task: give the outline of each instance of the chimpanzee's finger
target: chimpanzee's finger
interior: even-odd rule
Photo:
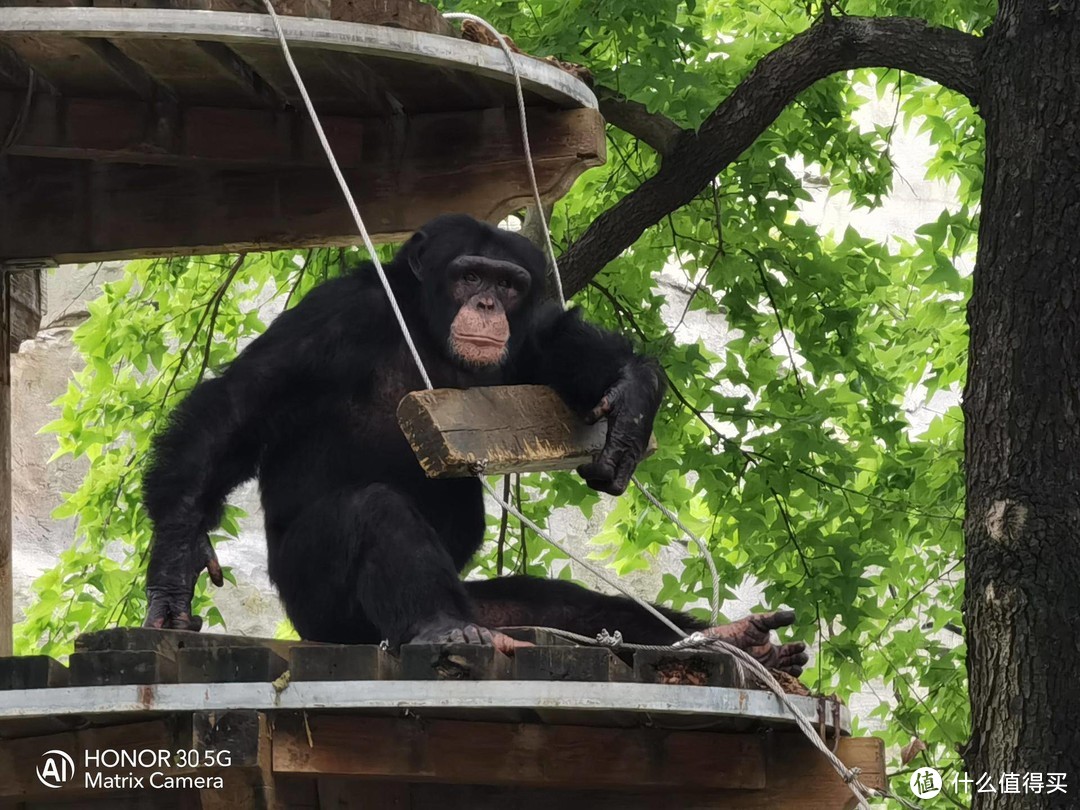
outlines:
[[[584,465],[578,468],[577,472],[586,482],[589,487],[598,491],[609,492],[614,476],[614,467],[602,455],[598,460]]]
[[[469,624],[463,628],[463,633],[466,643],[477,645],[487,643],[483,637],[483,634],[478,626]]]
[[[205,567],[211,580],[215,586],[221,587],[224,582],[223,572],[214,548],[208,536],[204,536],[203,541],[203,553],[205,561]]]
[[[624,453],[619,462],[616,474],[613,479],[612,488],[618,491],[612,494],[620,495],[625,492],[628,487],[631,477],[636,467],[637,461],[632,453]]]
[[[163,627],[168,617],[163,601],[151,600],[146,616],[142,627],[159,629]]]
[[[610,395],[605,395],[597,406],[592,409],[584,418],[585,422],[590,425],[594,424],[601,419],[609,415],[612,407],[612,403]]]
[[[466,639],[463,630],[460,628],[454,628],[447,634],[446,641],[449,643],[466,643]]]
[[[801,666],[808,663],[809,657],[806,651],[805,644],[801,642],[794,642],[796,643],[786,644],[781,647],[779,651],[779,660],[781,665],[796,665]]]
[[[762,627],[769,630],[776,629],[794,624],[796,617],[795,611],[791,610],[781,610],[776,612],[760,614],[754,614],[753,619]]]

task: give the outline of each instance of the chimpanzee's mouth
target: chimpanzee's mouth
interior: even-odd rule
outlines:
[[[507,341],[495,338],[485,335],[460,334],[456,336],[458,340],[481,347],[503,347]]]

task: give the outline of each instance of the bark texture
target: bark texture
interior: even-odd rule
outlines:
[[[965,607],[974,731],[965,755],[969,776],[1061,772],[1067,774],[1068,792],[1037,795],[975,795],[974,809],[1080,807],[1080,559],[1080,122],[1080,12],[1074,0],[1001,0],[998,17],[987,38],[980,100],[987,125],[987,156],[978,259],[968,317],[971,343],[969,376],[964,403],[967,451],[967,584]]]

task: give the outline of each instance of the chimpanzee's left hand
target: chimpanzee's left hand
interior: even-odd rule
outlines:
[[[610,387],[601,400],[586,417],[586,422],[592,424],[602,418],[607,418],[607,431],[606,444],[594,461],[578,468],[578,472],[592,489],[615,495],[625,492],[635,468],[645,454],[651,434],[653,421],[662,398],[664,388],[658,367],[647,361],[626,365],[614,384]]]

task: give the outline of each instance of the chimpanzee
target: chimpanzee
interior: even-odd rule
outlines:
[[[223,576],[207,534],[219,523],[225,498],[234,487],[258,474],[268,542],[269,572],[295,628],[304,639],[344,643],[461,641],[494,644],[510,653],[516,643],[493,628],[512,625],[551,626],[584,634],[620,629],[627,641],[668,644],[675,633],[631,600],[594,593],[571,583],[518,576],[463,583],[458,575],[483,542],[486,515],[478,479],[426,479],[395,418],[401,397],[424,386],[387,298],[370,264],[357,271],[320,284],[243,350],[219,377],[202,381],[174,411],[167,429],[156,438],[142,493],[155,530],[148,570],[148,626],[199,630],[201,619],[190,612],[195,580],[204,567],[217,585]],[[595,328],[544,297],[545,257],[523,237],[457,214],[435,219],[410,238],[387,267],[390,284],[436,388],[518,383],[548,384],[587,420],[607,419],[607,443],[596,459],[578,470],[592,489],[622,494],[644,450],[665,388],[658,364],[634,353],[624,338]],[[791,612],[755,615],[717,629],[666,608],[663,612],[686,630],[705,630],[753,652],[763,663],[798,675],[807,659],[803,643],[773,645],[768,631],[794,622]]]

